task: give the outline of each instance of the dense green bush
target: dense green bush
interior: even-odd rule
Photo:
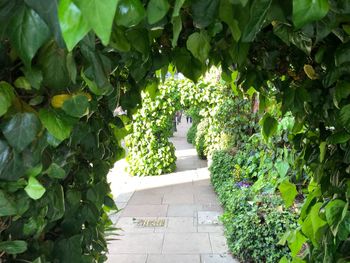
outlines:
[[[170,173],[174,171],[176,167],[175,147],[169,140],[173,132],[173,119],[177,106],[176,92],[174,88],[173,81],[169,80],[163,84],[158,86],[158,94],[155,98],[149,91],[142,94],[142,107],[133,116],[132,133],[126,137],[126,145],[129,151],[128,155],[126,159],[129,164],[128,168],[128,172],[133,175],[143,176],[154,175],[159,175],[165,173]]]
[[[186,136],[187,136],[187,142],[193,144],[195,144],[197,129],[197,125],[193,123],[189,129]]]

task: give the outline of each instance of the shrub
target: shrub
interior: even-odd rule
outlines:
[[[197,130],[195,138],[195,145],[198,156],[202,159],[206,159],[207,156],[206,151],[207,144],[206,143],[206,137],[208,126],[208,120],[206,119],[204,119],[198,124],[197,129]]]
[[[196,137],[195,138],[197,130],[197,125],[193,124],[192,125],[188,131],[187,134],[187,142],[193,144],[195,143]]]

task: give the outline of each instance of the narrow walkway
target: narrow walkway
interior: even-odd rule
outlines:
[[[121,170],[126,166],[125,161],[120,161],[109,175],[113,193],[116,198],[118,207],[122,209],[113,219],[117,227],[122,228],[118,240],[112,241],[109,245],[109,258],[108,262],[113,263],[236,263],[229,254],[222,228],[217,217],[223,213],[210,183],[209,173],[205,161],[199,160],[192,145],[188,144],[186,140],[186,133],[190,125],[183,119],[172,139],[176,148],[177,162],[177,171],[171,174],[151,177],[130,177]]]

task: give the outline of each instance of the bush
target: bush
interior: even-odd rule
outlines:
[[[206,159],[207,155],[206,149],[207,150],[206,140],[206,136],[208,127],[208,123],[207,119],[204,119],[198,124],[197,129],[197,130],[195,138],[195,145],[197,153],[200,159]]]
[[[195,144],[197,129],[197,125],[193,124],[192,125],[188,131],[187,134],[187,142],[193,144]]]

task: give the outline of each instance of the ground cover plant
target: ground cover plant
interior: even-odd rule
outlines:
[[[175,69],[194,81],[198,80],[211,65],[221,65],[223,78],[234,91],[249,97],[253,88],[258,91],[261,113],[265,112],[261,122],[263,138],[267,141],[277,132],[278,123],[285,114],[293,114],[295,122],[288,136],[290,147],[295,153],[292,175],[279,186],[280,190],[296,189],[294,177],[304,181],[301,187],[306,198],[299,213],[298,228],[285,237],[295,262],[347,262],[350,255],[349,228],[350,119],[349,88],[349,28],[350,6],[348,0],[290,0],[284,1],[262,0],[222,0],[130,1],[62,0],[58,1],[2,0],[0,4],[0,77],[0,143],[1,259],[7,261],[101,262],[105,260],[106,243],[103,234],[109,223],[105,212],[114,207],[106,177],[108,170],[124,153],[119,144],[126,132],[127,118],[112,115],[118,105],[131,116],[140,105],[140,92],[158,75],[162,79],[167,72]],[[295,191],[284,191],[287,206],[294,201]],[[271,111],[277,105],[281,106],[281,113],[275,116]]]

